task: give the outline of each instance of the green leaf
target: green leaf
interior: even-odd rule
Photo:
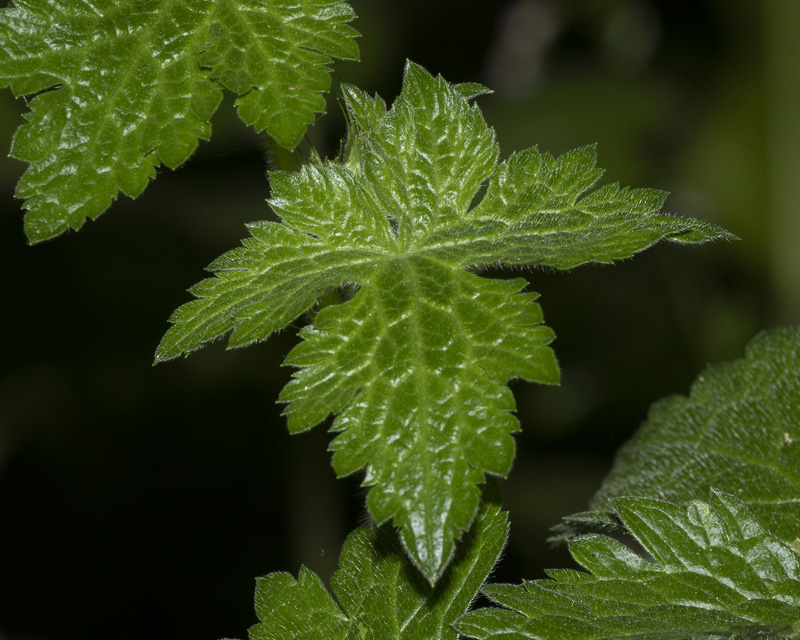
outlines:
[[[361,527],[349,535],[340,557],[340,568],[331,578],[334,600],[316,575],[303,566],[296,580],[289,573],[273,573],[257,580],[256,611],[261,622],[250,629],[250,640],[456,640],[457,634],[450,626],[469,606],[500,555],[506,541],[508,526],[505,514],[500,511],[499,489],[493,487],[484,494],[485,500],[481,512],[444,577],[435,588],[420,579],[419,575],[409,563],[394,532],[388,527],[373,528]]]
[[[31,164],[18,184],[17,197],[27,198],[26,232],[33,243],[82,226],[86,218],[97,218],[121,192],[134,198],[143,191],[161,163],[173,169],[187,160],[201,139],[210,138],[210,119],[220,102],[223,86],[239,95],[236,105],[243,121],[265,131],[283,147],[295,147],[316,113],[324,110],[323,92],[329,90],[331,58],[356,59],[355,30],[347,24],[354,16],[351,6],[340,0],[95,0],[17,0],[0,12],[0,86],[10,86],[17,96],[37,94],[12,144],[12,155]]]
[[[344,158],[290,173],[272,173],[272,208],[283,221],[251,225],[252,237],[209,267],[216,275],[191,289],[197,299],[178,309],[157,353],[157,361],[173,358],[230,332],[229,346],[236,347],[263,340],[307,310],[332,288],[341,287],[345,302],[321,309],[312,325],[300,331],[304,341],[287,357],[287,364],[301,368],[282,394],[291,432],[305,431],[334,414],[333,466],[340,477],[365,468],[369,510],[379,524],[393,518],[414,561],[432,583],[443,573],[459,535],[469,527],[480,503],[477,487],[488,473],[505,477],[514,459],[514,401],[505,383],[514,376],[541,383],[558,383],[559,372],[535,293],[523,293],[525,279],[493,280],[473,274],[476,266],[498,263],[535,264],[566,268],[590,260],[602,262],[631,255],[662,238],[698,241],[727,236],[726,232],[705,223],[657,214],[663,196],[650,191],[621,191],[614,186],[583,195],[600,177],[591,147],[555,159],[532,149],[498,164],[498,147],[478,108],[467,101],[477,87],[456,88],[409,62],[401,94],[391,108],[350,86],[344,89],[350,125]]]
[[[642,498],[619,498],[615,508],[626,528],[653,558],[652,562],[615,539],[593,534],[575,539],[569,544],[572,555],[589,573],[577,571],[551,571],[552,579],[526,582],[521,585],[489,585],[482,592],[506,609],[486,608],[465,614],[455,625],[460,634],[479,639],[602,640],[620,639],[763,638],[800,638],[800,558],[788,545],[769,533],[740,500],[729,495],[713,491],[709,503],[693,502],[688,509],[668,502]]]
[[[800,535],[800,327],[765,331],[752,340],[743,359],[710,367],[699,376],[688,397],[678,396],[663,400],[652,406],[648,420],[634,437],[618,454],[614,467],[591,502],[591,511],[568,518],[565,526],[557,528],[564,537],[595,523],[613,525],[613,504],[617,497],[631,495],[663,499],[686,506],[694,499],[706,497],[712,486],[735,494],[775,536],[790,544]]]

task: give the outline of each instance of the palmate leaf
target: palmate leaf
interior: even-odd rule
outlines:
[[[618,454],[614,467],[591,502],[589,512],[572,516],[558,529],[562,538],[590,526],[614,526],[613,504],[617,497],[631,495],[663,499],[686,506],[694,499],[706,497],[711,487],[723,488],[737,496],[772,533],[784,541],[791,542],[800,535],[800,328],[783,328],[764,332],[752,340],[743,359],[710,367],[695,382],[688,397],[678,396],[665,399],[652,407],[648,420],[634,437]]]
[[[365,468],[369,509],[378,523],[393,519],[413,560],[432,583],[442,574],[462,532],[469,527],[480,503],[478,487],[487,473],[505,477],[514,458],[514,401],[505,383],[514,376],[541,383],[558,383],[559,372],[535,293],[522,293],[526,280],[491,280],[474,274],[474,267],[499,262],[569,268],[585,262],[606,262],[631,255],[663,238],[694,243],[728,235],[710,224],[658,214],[664,194],[650,190],[621,190],[615,185],[584,194],[600,177],[593,147],[580,149],[555,159],[532,148],[499,164],[495,136],[468,98],[486,90],[472,85],[451,85],[409,62],[401,94],[391,108],[350,86],[343,89],[351,123],[343,159],[271,176],[272,206],[283,222],[260,222],[249,227],[253,237],[209,266],[217,274],[190,290],[198,298],[177,310],[157,353],[157,361],[173,358],[230,332],[229,346],[237,347],[265,339],[314,305],[333,286],[356,292],[348,301],[321,309],[312,325],[300,331],[304,341],[286,358],[289,365],[300,367],[282,395],[292,432],[305,431],[334,413],[333,467],[340,476]],[[484,198],[473,203],[488,181]]]
[[[567,570],[549,572],[553,579],[526,582],[521,585],[489,585],[483,589],[484,594],[505,608],[484,608],[466,614],[455,625],[460,634],[481,640],[554,640],[691,639],[800,638],[800,559],[790,546],[769,533],[740,500],[729,495],[713,491],[709,503],[693,502],[688,509],[668,502],[643,498],[619,498],[614,506],[626,528],[655,560],[651,562],[612,538],[594,534],[575,539],[569,544],[572,555],[589,573]]]
[[[261,622],[250,629],[250,640],[455,640],[457,635],[450,625],[466,611],[497,560],[505,544],[508,530],[506,515],[500,511],[499,490],[491,486],[485,493],[481,511],[444,577],[435,588],[424,581],[409,563],[394,532],[386,526],[377,529],[362,527],[350,534],[341,553],[338,571],[333,574],[331,581],[335,601],[316,575],[303,566],[296,579],[289,573],[273,573],[258,579],[256,595],[256,611]]]
[[[272,136],[281,146],[294,148],[317,113],[324,110],[323,92],[329,90],[331,58],[355,59],[358,55],[353,29],[347,24],[354,16],[351,6],[340,0],[35,0],[15,0],[10,7],[0,11],[0,86],[10,86],[17,96],[37,94],[12,144],[12,155],[31,164],[18,184],[17,197],[27,199],[26,232],[32,243],[50,238],[102,214],[120,192],[132,197],[139,196],[162,163],[173,169],[187,160],[200,140],[210,137],[210,119],[221,99],[223,87],[238,94],[237,107],[243,121]]]

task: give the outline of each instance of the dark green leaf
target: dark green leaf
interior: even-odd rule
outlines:
[[[569,518],[560,533],[566,535],[596,523],[613,525],[613,500],[628,495],[659,498],[687,506],[693,499],[704,498],[713,486],[736,494],[774,535],[789,543],[800,537],[800,330],[794,327],[763,332],[751,342],[743,359],[710,367],[695,382],[688,397],[678,396],[665,399],[652,407],[648,421],[618,455],[615,465],[590,504],[592,511]]]
[[[489,639],[587,640],[729,638],[800,638],[800,558],[789,546],[768,532],[741,501],[729,495],[713,491],[709,503],[694,502],[687,508],[662,501],[642,498],[620,498],[614,503],[622,523],[655,561],[651,562],[613,538],[593,534],[575,539],[569,544],[572,555],[589,573],[570,571],[551,572],[552,579],[526,582],[521,585],[488,585],[482,591],[505,609],[487,608],[466,614],[455,624],[460,633],[480,640]]]

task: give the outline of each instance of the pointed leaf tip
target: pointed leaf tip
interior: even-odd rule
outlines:
[[[369,638],[385,640],[457,640],[457,635],[451,625],[468,608],[495,564],[504,546],[508,531],[507,515],[501,511],[497,488],[487,488],[481,509],[447,570],[446,578],[435,588],[424,582],[405,556],[394,529],[388,526],[373,528],[361,527],[347,537],[339,559],[339,568],[331,577],[331,590],[335,600],[313,573],[303,567],[296,580],[288,573],[271,574],[257,580],[256,609],[261,622],[250,629],[250,640],[295,640],[299,638],[334,640]]]

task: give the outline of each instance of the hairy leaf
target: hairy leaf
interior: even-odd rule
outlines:
[[[800,558],[788,545],[769,533],[741,501],[729,495],[713,491],[709,503],[694,502],[687,508],[663,501],[641,498],[619,498],[614,506],[626,528],[652,557],[652,562],[612,538],[593,534],[575,539],[569,544],[573,557],[591,573],[567,570],[550,572],[553,579],[526,582],[521,585],[489,585],[482,592],[506,609],[486,608],[465,614],[455,625],[461,634],[480,639],[590,640],[723,638],[727,639],[800,637]]]
[[[291,432],[305,431],[334,413],[333,465],[340,476],[366,468],[369,508],[378,523],[393,518],[414,561],[432,582],[443,573],[459,535],[468,528],[480,503],[477,486],[487,473],[506,476],[514,457],[514,401],[505,383],[514,376],[541,383],[558,383],[559,372],[535,293],[523,293],[525,279],[495,280],[475,275],[474,267],[499,262],[569,268],[588,261],[605,262],[629,256],[661,239],[695,242],[728,236],[724,231],[703,222],[658,214],[664,194],[650,190],[621,190],[614,185],[586,193],[601,176],[591,146],[555,158],[532,149],[498,164],[498,147],[478,108],[465,97],[486,91],[473,85],[454,87],[409,62],[401,94],[391,108],[350,86],[344,89],[350,125],[344,158],[290,173],[273,173],[271,206],[283,221],[252,224],[252,237],[209,267],[216,275],[191,289],[197,299],[178,309],[157,353],[157,360],[173,358],[229,333],[232,348],[263,340],[313,306],[330,288],[341,287],[347,301],[322,309],[286,362],[300,368],[282,394]]]
[[[774,535],[790,543],[800,535],[800,328],[786,328],[763,332],[752,340],[743,359],[710,367],[695,382],[688,397],[678,396],[665,399],[652,407],[648,421],[618,455],[614,467],[590,503],[592,511],[567,518],[566,526],[558,528],[562,537],[594,524],[613,524],[614,498],[630,495],[659,498],[686,506],[694,499],[705,497],[712,486],[735,494]]]
[[[386,526],[377,529],[362,527],[350,534],[340,555],[340,568],[331,578],[334,600],[314,573],[303,567],[296,579],[288,573],[273,573],[257,580],[256,611],[261,622],[250,629],[250,640],[455,640],[457,634],[450,626],[469,606],[500,555],[506,540],[508,528],[506,516],[500,511],[499,491],[494,487],[487,490],[481,512],[444,577],[435,588],[424,581],[409,563],[394,532]]]
[[[321,94],[330,88],[329,65],[332,58],[356,59],[355,31],[346,24],[354,17],[350,5],[340,0],[26,0],[15,0],[11,7],[0,10],[0,86],[10,86],[17,96],[36,94],[25,117],[28,123],[20,128],[13,141],[12,155],[31,164],[18,185],[17,196],[27,199],[26,231],[32,243],[50,238],[103,213],[120,192],[135,198],[141,193],[161,163],[175,169],[197,148],[198,140],[210,137],[210,119],[220,102],[223,87],[240,94],[236,105],[243,121],[269,133],[281,146],[294,148],[325,103]]]

